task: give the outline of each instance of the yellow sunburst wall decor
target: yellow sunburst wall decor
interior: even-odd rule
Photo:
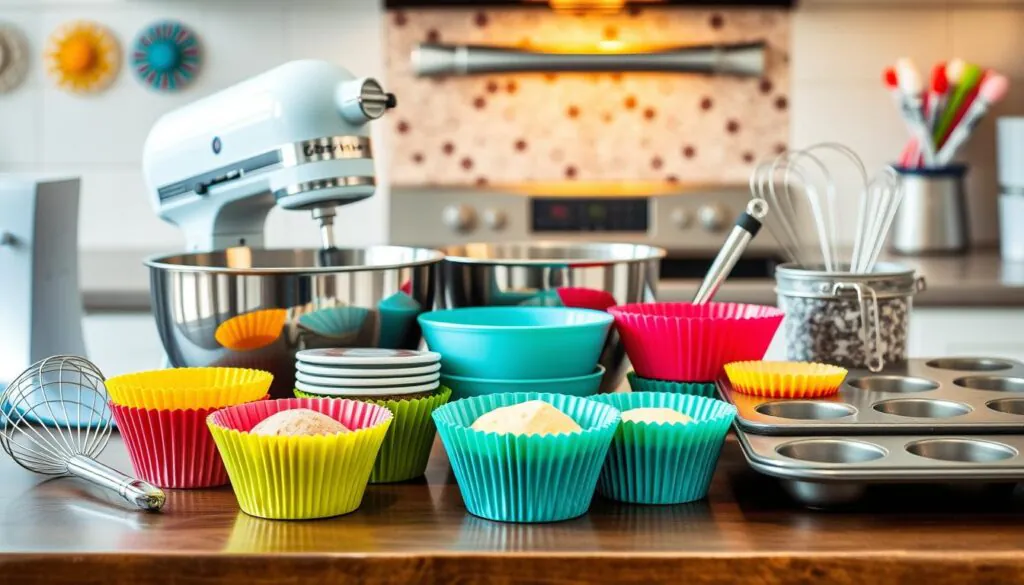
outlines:
[[[119,72],[121,61],[121,50],[117,39],[107,28],[100,24],[89,21],[74,21],[62,25],[50,35],[45,56],[49,73],[60,87],[75,93],[88,93],[101,91],[110,85]]]

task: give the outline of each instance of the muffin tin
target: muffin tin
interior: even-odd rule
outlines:
[[[836,396],[818,399],[784,400],[746,395],[733,391],[725,377],[719,381],[719,389],[723,398],[737,407],[736,425],[749,433],[772,435],[900,434],[999,433],[1024,434],[1024,363],[1002,358],[965,358],[915,359],[877,373],[864,370],[851,370]]]
[[[785,489],[794,499],[811,508],[825,508],[851,503],[861,498],[869,484],[886,483],[961,483],[977,485],[1024,482],[1024,435],[968,435],[816,436],[810,437],[768,436],[736,432],[747,462],[758,472],[781,479]]]

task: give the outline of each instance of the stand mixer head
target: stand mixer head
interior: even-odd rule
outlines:
[[[323,248],[334,248],[333,221],[337,207],[372,197],[376,187],[369,124],[397,104],[394,95],[385,92],[374,78],[357,78],[343,68],[325,61],[307,60],[288,63],[161,117],[151,131],[144,146],[143,169],[152,204],[159,217],[183,229],[189,251],[222,249],[237,246],[262,247],[265,219],[274,206],[294,210],[309,210],[320,225]]]

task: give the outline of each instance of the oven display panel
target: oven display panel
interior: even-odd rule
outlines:
[[[649,230],[649,198],[630,197],[626,198],[614,198],[604,197],[589,199],[576,197],[570,198],[545,198],[531,199],[531,226],[533,232],[587,232],[591,231],[643,233]]]

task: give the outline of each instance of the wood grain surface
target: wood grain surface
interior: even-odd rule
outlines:
[[[274,522],[249,517],[240,512],[230,489],[168,492],[168,504],[161,514],[130,511],[116,497],[69,479],[44,481],[4,459],[0,464],[0,584],[237,583],[248,585],[311,583],[515,584],[652,583],[864,584],[923,583],[930,585],[1024,583],[1024,498],[1017,490],[988,490],[949,486],[888,486],[875,490],[863,504],[845,511],[819,512],[805,510],[790,501],[775,482],[748,469],[735,442],[727,443],[709,499],[695,504],[661,507],[622,505],[596,498],[590,514],[572,521],[543,525],[502,524],[475,518],[466,512],[442,451],[437,447],[425,481],[369,487],[361,508],[349,516],[309,522]],[[122,443],[114,437],[103,460],[123,470],[130,470]]]

